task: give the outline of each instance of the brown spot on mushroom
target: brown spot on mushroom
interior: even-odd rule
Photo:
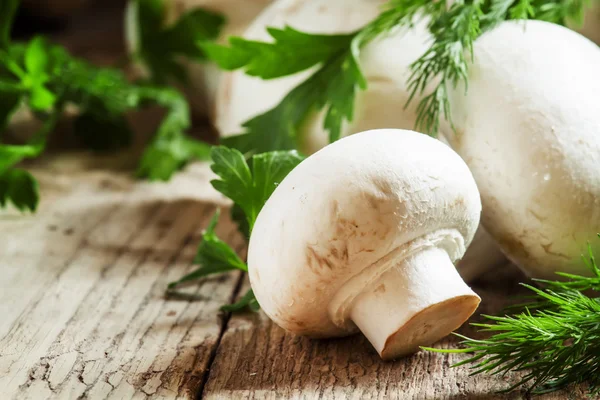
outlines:
[[[551,250],[551,248],[553,245],[553,243],[551,243],[544,245],[542,243],[541,247],[543,248],[544,252],[550,255],[562,258],[568,260],[572,259],[566,255],[562,253],[556,252]]]
[[[366,199],[369,205],[370,209],[371,209],[379,214],[382,203],[382,199],[370,193],[366,195]]]
[[[535,212],[530,208],[527,208],[528,213],[529,213],[541,223],[545,221],[546,221],[547,218],[542,216],[539,214]]]
[[[283,15],[287,17],[287,15],[292,15],[298,12],[301,8],[304,2],[299,0],[293,3],[282,12]],[[284,18],[284,20],[286,19],[288,18]]]
[[[330,260],[326,257],[319,255],[315,249],[311,246],[307,246],[306,258],[309,269],[315,273],[315,274],[319,274],[319,270],[325,267],[331,270],[334,266]]]
[[[331,204],[331,210],[330,208],[331,218],[334,219],[334,220],[339,218],[340,210],[339,202],[337,200],[333,200]]]
[[[380,293],[385,293],[386,291],[385,283],[384,285],[382,282],[382,284],[378,286],[375,290],[375,292]]]
[[[233,78],[231,73],[226,73],[221,82],[223,95],[222,100],[218,106],[215,104],[213,107],[212,113],[216,118],[217,114],[217,109],[221,109],[221,115],[227,114],[231,104],[232,91],[233,87]]]
[[[460,196],[459,197],[455,199],[452,205],[453,206],[461,206],[465,205],[465,201],[464,197]]]
[[[520,240],[509,235],[496,235],[497,241],[501,248],[503,248],[507,253],[512,254],[520,258],[525,259],[529,259],[530,255],[524,245]]]

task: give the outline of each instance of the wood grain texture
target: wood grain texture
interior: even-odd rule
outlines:
[[[421,352],[411,357],[391,362],[382,361],[366,339],[360,335],[334,340],[312,340],[288,334],[270,322],[263,313],[236,315],[230,320],[217,352],[203,395],[207,399],[358,399],[525,399],[531,397],[524,389],[505,395],[495,393],[518,381],[519,374],[510,374],[506,376],[469,376],[469,367],[449,368],[453,364],[464,359],[467,355]],[[516,283],[525,279],[515,267],[507,265],[472,285],[474,289],[482,298],[482,303],[477,313],[498,314],[507,303],[507,299],[523,292]],[[575,388],[569,391],[538,397],[540,399],[586,399],[583,388]],[[457,346],[457,339],[449,336],[435,346],[445,348]],[[458,332],[475,337],[479,336],[470,326],[463,326]]]
[[[208,182],[211,175],[206,165],[196,165],[167,184],[136,183],[126,173],[106,170],[107,166],[117,167],[129,157],[103,159],[98,157],[73,155],[45,161],[31,168],[41,183],[42,201],[40,209],[34,217],[3,211],[0,215],[0,399],[91,398],[193,398],[204,382],[209,362],[219,340],[223,325],[217,307],[231,300],[240,275],[228,275],[187,288],[188,294],[199,294],[202,298],[196,301],[163,298],[166,285],[189,271],[200,235],[217,206],[223,199],[212,190]],[[242,251],[244,246],[231,222],[224,218],[219,228],[219,234]]]
[[[517,381],[519,375],[470,377],[468,367],[449,368],[466,355],[444,355],[422,352],[402,360],[384,363],[361,335],[336,340],[311,340],[285,333],[263,314],[246,313],[222,320],[217,307],[233,300],[235,293],[245,294],[247,282],[237,291],[241,277],[235,273],[184,288],[187,297],[164,299],[165,286],[193,268],[192,261],[200,235],[216,207],[224,201],[208,184],[212,174],[205,164],[195,164],[166,184],[135,182],[125,172],[132,161],[129,153],[105,158],[79,153],[50,157],[30,166],[41,183],[43,202],[36,216],[22,216],[8,210],[0,215],[0,399],[191,399],[197,397],[211,399],[518,399],[531,397],[523,390],[503,396],[493,393]],[[521,293],[517,282],[525,279],[513,266],[506,265],[473,285],[483,299],[479,312],[498,314],[509,298]],[[244,255],[245,245],[226,216],[222,218],[217,233]],[[540,399],[585,399],[582,387],[545,397]],[[437,346],[456,346],[456,340],[448,337]],[[460,332],[473,336],[476,332],[464,326]]]

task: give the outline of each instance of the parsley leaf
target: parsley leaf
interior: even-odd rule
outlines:
[[[38,156],[44,149],[47,137],[49,133],[55,126],[61,111],[60,109],[55,109],[51,115],[47,118],[42,127],[26,145],[0,145],[0,207],[5,207],[9,202],[22,212],[27,211],[35,211],[39,202],[39,194],[38,183],[30,173],[13,167],[26,158],[33,158]]]
[[[283,29],[273,28],[267,28],[268,32],[275,41],[271,43],[248,40],[238,37],[229,37],[230,47],[224,46],[209,42],[202,45],[208,57],[218,63],[221,68],[228,70],[243,68],[246,74],[264,79],[272,79],[301,72],[329,59],[333,56],[346,50],[355,34],[343,35],[316,35],[304,33],[287,26]]]
[[[469,58],[472,54],[474,40],[504,20],[518,18],[532,18],[563,24],[569,19],[581,20],[585,8],[590,2],[578,0],[554,0],[544,1],[520,0],[483,0],[448,2],[424,0],[390,0],[379,16],[358,32],[350,35],[323,35],[303,33],[288,27],[281,29],[269,29],[273,42],[252,41],[241,38],[230,38],[229,48],[208,43],[204,45],[207,55],[226,70],[243,69],[247,74],[267,79],[290,75],[317,66],[317,72],[295,88],[274,108],[244,123],[245,131],[222,142],[245,152],[255,151],[260,152],[295,148],[298,130],[309,112],[325,109],[324,127],[330,134],[330,143],[340,138],[342,123],[352,121],[356,90],[363,90],[368,86],[357,62],[362,48],[373,40],[397,28],[409,28],[416,18],[428,17],[428,27],[434,39],[429,49],[410,66],[411,72],[408,86],[411,92],[409,103],[419,97],[417,124],[414,129],[436,136],[442,116],[450,121],[449,88],[467,79]],[[431,92],[427,93],[428,84],[439,78],[439,82]]]
[[[243,210],[251,232],[255,221],[260,211],[279,183],[286,177],[288,173],[304,159],[295,151],[278,151],[259,154],[252,157],[252,171],[243,156],[239,151],[222,146],[213,148],[211,155],[213,162],[211,169],[221,178],[211,181],[214,188],[232,200]]]
[[[169,78],[174,78],[181,82],[185,82],[187,78],[185,71],[178,58],[183,56],[196,61],[202,61],[206,58],[199,43],[217,38],[225,22],[224,16],[197,8],[183,14],[174,25],[166,27],[164,22],[167,12],[167,3],[162,0],[130,0],[130,11],[133,19],[134,39],[136,48],[134,57],[142,61],[150,70],[152,81],[159,83],[166,83]]]
[[[211,182],[216,189],[230,198],[235,202],[233,210],[242,211],[250,230],[262,208],[277,186],[303,159],[296,151],[278,151],[256,155],[252,157],[252,169],[239,151],[221,146],[212,149],[211,154],[213,162],[211,168],[220,178]],[[198,269],[169,285],[167,292],[172,293],[175,288],[183,283],[200,279],[210,275],[235,270],[248,271],[248,267],[237,255],[231,247],[217,237],[215,233],[215,229],[219,216],[218,210],[203,235],[203,239],[199,246],[195,262],[201,265]],[[222,311],[237,311],[247,307],[256,310],[260,307],[250,290],[239,302],[222,307]]]
[[[56,101],[62,104],[71,103],[76,105],[82,114],[76,121],[76,130],[85,143],[96,149],[109,149],[128,144],[130,137],[130,130],[123,116],[130,110],[142,108],[149,105],[159,105],[166,109],[167,113],[157,130],[156,136],[144,153],[138,173],[140,177],[165,180],[192,159],[205,159],[209,157],[210,146],[186,136],[185,132],[191,124],[188,105],[184,97],[178,92],[170,88],[133,84],[127,81],[122,72],[108,68],[98,68],[86,62],[73,57],[62,47],[50,45],[40,40],[34,40],[28,45],[11,45],[8,51],[2,53],[1,64],[14,75],[16,70],[24,79],[34,73],[35,79],[30,79],[33,83],[26,86],[25,91],[32,99],[39,87],[47,88]],[[0,85],[0,93],[18,93],[18,87]],[[11,113],[8,106],[3,112]]]
[[[28,172],[23,169],[10,169],[0,174],[0,207],[5,207],[10,201],[19,211],[24,212],[28,210],[32,212],[36,210],[39,202],[39,191],[38,184],[34,177]]]
[[[36,37],[28,44],[25,54],[24,63],[27,73],[22,78],[23,85],[30,90],[30,104],[35,109],[42,110],[46,110],[52,107],[56,99],[55,95],[48,89],[44,85],[48,82],[49,78],[47,72],[49,60],[45,44],[41,37]]]
[[[15,92],[4,92],[0,90],[1,95],[0,98],[0,138],[2,133],[6,128],[10,119],[21,103],[22,99],[21,93]]]
[[[269,33],[275,41],[271,43],[254,41],[234,37],[230,38],[230,46],[226,47],[213,44],[204,44],[207,55],[224,69],[231,70],[242,68],[249,74],[266,79],[275,78],[299,72],[320,64],[324,65],[306,80],[295,88],[274,108],[244,123],[245,133],[224,139],[223,144],[236,148],[244,152],[264,152],[295,149],[299,127],[310,112],[325,109],[324,128],[330,132],[330,142],[339,139],[343,122],[352,120],[354,99],[357,90],[366,88],[366,81],[360,69],[357,59],[359,51],[350,47],[356,39],[357,34],[341,35],[310,35],[287,27],[283,29],[270,28]]]
[[[247,271],[247,266],[237,255],[232,248],[216,236],[215,230],[220,214],[220,210],[217,210],[211,220],[208,226],[202,236],[202,240],[199,246],[194,262],[202,266],[193,272],[183,277],[177,281],[169,284],[168,290],[172,291],[178,286],[184,283],[197,280],[210,275],[220,273],[231,271],[236,269],[244,271]]]
[[[240,311],[246,308],[248,308],[252,311],[256,312],[261,308],[253,293],[251,288],[240,300],[233,304],[227,305],[222,306],[220,309],[225,312],[235,312]]]
[[[137,172],[138,177],[144,177],[150,180],[160,180],[164,181],[170,179],[174,172],[180,169],[191,160],[201,160],[208,159],[210,155],[211,146],[205,143],[180,134],[176,134],[171,136],[158,136],[145,150],[139,165]]]

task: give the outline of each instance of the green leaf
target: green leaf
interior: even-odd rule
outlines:
[[[304,158],[295,151],[280,151],[256,155],[252,159],[252,173],[243,156],[239,151],[222,146],[212,148],[211,157],[213,161],[211,168],[220,178],[211,182],[214,188],[232,200],[245,212],[250,232],[258,215],[258,214],[277,186],[293,168],[297,166]]]
[[[33,144],[29,145],[0,145],[0,173],[4,172],[9,168],[26,158],[30,158],[37,157],[41,152],[43,148],[41,145],[36,145]]]
[[[242,208],[239,205],[235,204],[230,208],[230,216],[232,220],[236,223],[238,227],[238,231],[242,234],[244,238],[249,239],[250,235],[250,228],[248,224],[248,221],[246,217]]]
[[[184,283],[198,280],[210,275],[236,270],[247,271],[247,266],[230,246],[217,237],[215,230],[219,218],[220,212],[217,210],[204,233],[194,262],[200,265],[200,268],[189,274],[177,281],[169,284],[168,289],[171,290]]]
[[[51,108],[54,104],[56,99],[55,95],[48,89],[41,85],[32,87],[29,102],[31,107],[36,110],[47,110]]]
[[[25,57],[24,61],[27,72],[38,82],[42,83],[47,81],[48,77],[46,73],[46,70],[48,66],[48,56],[46,47],[43,39],[38,36],[30,41],[25,53]]]
[[[116,116],[104,115],[98,116],[96,113],[86,112],[78,116],[74,123],[75,134],[80,138],[85,146],[96,151],[104,151],[113,150],[125,147],[131,144],[133,134],[124,116]]]
[[[238,150],[228,148],[223,146],[212,148],[211,155],[212,163],[211,168],[221,179],[212,182],[213,186],[220,192],[241,206],[247,215],[252,208],[253,188],[252,176],[248,165],[242,154]]]
[[[357,89],[366,87],[366,82],[353,56],[348,54],[344,54],[315,73],[307,80],[295,88],[274,108],[244,123],[245,132],[241,135],[229,137],[223,140],[223,144],[238,149],[244,153],[253,152],[259,153],[280,150],[290,150],[298,147],[298,130],[310,112],[315,112],[321,109],[326,108],[324,128],[329,131],[331,141],[337,140],[341,134],[341,128],[344,120],[351,121],[353,117],[354,100]]]
[[[600,368],[600,300],[595,293],[588,293],[590,289],[595,290],[599,289],[600,273],[590,249],[585,260],[594,276],[586,277],[561,273],[562,281],[537,281],[544,284],[545,288],[541,289],[525,284],[521,284],[531,292],[534,299],[520,313],[508,314],[509,308],[503,317],[482,315],[489,323],[471,323],[492,336],[485,339],[472,339],[456,333],[465,348],[457,349],[446,349],[424,348],[424,350],[445,353],[474,353],[470,357],[452,366],[472,364],[472,376],[483,373],[496,374],[504,374],[511,371],[519,372],[520,380],[502,392],[507,392],[525,384],[529,385],[528,391],[538,394],[567,389],[572,385],[586,383],[585,389],[593,396],[600,394],[600,376],[597,372]]]
[[[181,15],[179,19],[171,26],[167,27],[164,22],[166,18],[167,6],[162,0],[134,0],[131,10],[136,13],[134,26],[138,30],[134,35],[139,39],[137,44],[136,55],[150,70],[153,81],[162,84],[173,78],[186,84],[187,80],[186,72],[178,60],[181,55],[194,60],[205,60],[205,55],[199,43],[216,39],[221,31],[225,21],[224,17],[218,14],[198,8],[193,9]]]
[[[15,92],[5,92],[0,89],[0,138],[2,133],[7,127],[13,114],[17,110],[20,105],[22,101],[22,94]]]
[[[169,137],[159,137],[146,148],[143,155],[137,172],[137,176],[153,180],[160,180],[165,181],[171,178],[173,174],[179,170],[189,162],[195,160],[205,160],[210,157],[211,145],[195,140],[184,135],[176,135]]]
[[[37,157],[44,149],[47,137],[50,132],[55,126],[61,111],[57,109],[47,118],[40,130],[34,135],[29,144],[23,145],[0,145],[0,207],[4,207],[10,202],[22,212],[29,210],[33,212],[37,207],[39,200],[39,196],[38,185],[33,176],[24,170],[13,168],[16,164],[27,158]]]
[[[275,41],[271,42],[262,42],[249,40],[235,36],[229,39],[230,47],[223,46],[213,43],[206,43],[202,45],[210,59],[218,64],[222,69],[231,70],[243,68],[246,74],[264,79],[271,79],[294,74],[312,67],[331,58],[348,49],[355,34],[339,35],[318,35],[303,33],[288,26],[283,29],[267,28],[270,35]]]
[[[4,208],[9,202],[22,212],[28,211],[35,212],[39,201],[39,191],[38,184],[34,177],[27,171],[20,169],[10,169],[0,174],[0,207]]]
[[[251,311],[256,312],[261,308],[253,293],[251,288],[240,300],[233,304],[227,305],[222,306],[220,309],[225,312],[235,312],[243,310],[249,308]]]
[[[230,248],[227,244],[217,237],[215,230],[220,214],[219,210],[217,210],[203,236],[203,240],[198,250],[195,260],[196,263],[203,265],[210,265],[214,268],[223,268],[238,269],[247,272],[247,266],[239,257],[234,250]]]
[[[8,47],[10,43],[10,37],[13,21],[15,15],[19,4],[19,0],[0,0],[0,49],[4,49]]]
[[[165,42],[168,44],[168,49],[171,53],[176,54],[184,55],[192,59],[201,60],[207,59],[199,43],[206,41],[215,40],[218,36],[225,22],[225,18],[221,15],[198,8],[190,11],[182,15],[173,27],[169,28],[163,33]]]
[[[40,36],[32,39],[26,48],[24,56],[24,61],[25,75],[23,75],[22,68],[12,63],[12,71],[21,77],[22,83],[25,87],[29,89],[29,103],[31,107],[37,110],[48,110],[53,106],[56,100],[55,94],[45,86],[49,79],[47,71],[49,68],[49,60],[48,49],[44,41]]]

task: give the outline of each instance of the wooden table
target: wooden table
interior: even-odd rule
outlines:
[[[136,158],[127,153],[109,157],[63,151],[60,156],[47,156],[29,166],[41,183],[42,202],[36,215],[21,215],[13,211],[0,211],[0,400],[19,399],[254,399],[519,399],[531,397],[523,390],[502,396],[493,393],[517,381],[520,375],[470,377],[468,367],[449,368],[466,355],[446,355],[423,352],[396,362],[383,362],[363,337],[315,341],[285,333],[261,313],[222,315],[218,308],[244,293],[249,285],[241,273],[232,273],[184,288],[187,297],[165,298],[165,285],[195,268],[192,262],[201,234],[216,208],[228,204],[209,184],[211,174],[206,164],[194,164],[168,183],[135,182],[130,175]],[[55,38],[80,55],[102,63],[122,56],[121,16],[99,8],[73,21],[70,32]],[[498,314],[509,297],[522,293],[517,283],[525,278],[511,265],[504,266],[473,285],[483,299],[479,312]],[[216,232],[244,255],[246,244],[224,212]],[[577,388],[540,399],[584,399],[583,389]],[[437,346],[456,347],[456,339],[449,337]],[[467,325],[459,332],[476,335]]]
[[[109,158],[77,153],[43,158],[30,167],[40,181],[43,201],[37,214],[24,216],[7,210],[0,215],[0,399],[90,398],[97,399],[247,398],[252,399],[414,399],[472,399],[529,398],[523,390],[502,397],[493,393],[517,380],[519,375],[470,377],[468,368],[449,368],[466,355],[446,355],[423,352],[396,362],[383,362],[362,336],[331,340],[311,340],[285,333],[262,314],[247,313],[231,316],[219,313],[218,308],[244,292],[248,283],[240,273],[229,274],[184,288],[190,298],[165,299],[166,285],[194,268],[192,262],[200,235],[217,206],[225,204],[224,199],[209,186],[210,172],[206,164],[195,164],[168,183],[135,182],[130,176],[131,157],[126,154]],[[520,292],[516,282],[524,278],[509,264],[473,285],[483,299],[480,312],[499,313],[507,298]],[[217,233],[244,255],[245,244],[224,212]],[[582,388],[545,397],[549,399],[584,398]],[[449,337],[437,345],[456,346],[456,340]],[[462,327],[461,333],[476,334],[468,327]]]

